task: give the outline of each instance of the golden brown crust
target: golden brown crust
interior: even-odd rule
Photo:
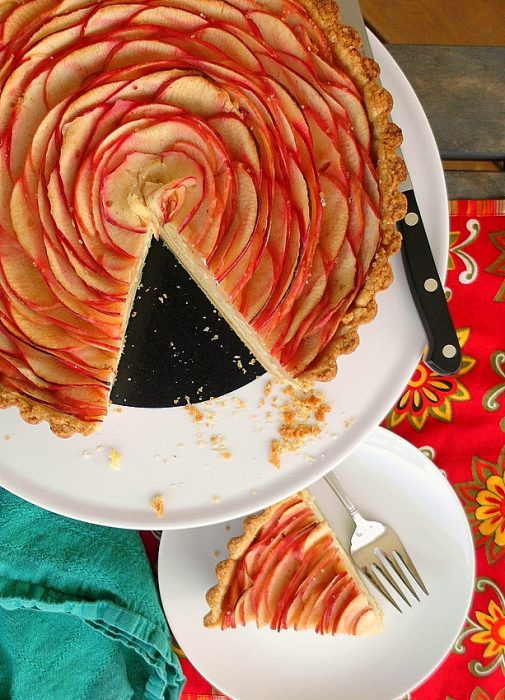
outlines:
[[[51,430],[59,437],[66,438],[78,433],[84,435],[88,435],[94,432],[100,424],[99,422],[86,422],[70,415],[59,412],[50,407],[32,400],[5,386],[0,384],[0,409],[11,407],[17,407],[21,417],[28,423],[33,424],[37,424],[44,421],[48,422]]]
[[[358,329],[361,324],[369,322],[375,317],[377,310],[375,299],[376,293],[387,288],[393,279],[389,258],[400,250],[401,238],[395,223],[404,216],[406,211],[406,200],[398,190],[398,185],[405,179],[406,171],[405,165],[396,152],[402,141],[401,130],[389,120],[392,104],[392,97],[377,81],[380,71],[378,64],[371,58],[363,56],[361,52],[361,40],[357,31],[340,23],[338,7],[333,0],[298,0],[326,35],[333,49],[334,55],[362,92],[371,124],[382,201],[381,220],[381,240],[365,284],[344,316],[340,329],[322,353],[298,378],[304,384],[316,381],[327,381],[333,378],[337,371],[336,360],[338,356],[352,352],[359,345]]]

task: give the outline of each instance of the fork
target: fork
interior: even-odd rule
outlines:
[[[390,528],[382,523],[365,519],[348,496],[332,471],[323,477],[327,483],[340,500],[353,519],[356,526],[351,538],[350,553],[355,564],[365,575],[368,579],[401,614],[402,610],[379,577],[379,574],[410,608],[411,604],[402,589],[401,582],[419,602],[419,597],[402,567],[403,565],[424,593],[428,596],[428,591],[412,561],[396,533]],[[391,571],[396,572],[396,578],[392,575]]]

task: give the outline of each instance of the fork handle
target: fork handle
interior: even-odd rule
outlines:
[[[327,483],[349,513],[353,519],[359,532],[364,532],[371,527],[370,523],[362,516],[355,505],[346,493],[343,487],[333,472],[329,471],[324,477]]]

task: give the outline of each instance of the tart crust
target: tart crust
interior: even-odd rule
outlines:
[[[205,626],[211,628],[221,628],[222,616],[222,607],[225,596],[229,588],[237,564],[245,554],[260,530],[270,519],[285,501],[281,501],[265,509],[259,513],[244,518],[244,534],[231,539],[228,544],[228,558],[218,563],[215,570],[218,583],[206,592],[206,600],[210,608],[203,621]],[[362,582],[356,568],[332,531],[334,542],[339,554],[339,558],[347,571],[352,577],[376,614],[379,624],[382,625],[383,614],[377,603]],[[308,491],[304,490],[295,495],[302,498],[322,521],[325,517],[320,512],[312,496]],[[287,500],[292,500],[290,496]]]
[[[372,142],[377,162],[377,171],[382,202],[379,246],[362,288],[344,316],[339,329],[334,337],[324,350],[298,378],[306,385],[316,381],[329,381],[337,375],[337,356],[351,353],[359,344],[358,329],[361,324],[371,322],[377,314],[376,293],[387,288],[394,280],[389,258],[400,250],[401,236],[395,223],[404,217],[406,212],[406,198],[398,190],[398,186],[405,178],[407,173],[405,163],[396,153],[403,140],[401,129],[390,121],[390,115],[393,104],[391,94],[377,82],[381,69],[374,60],[361,54],[362,42],[359,33],[351,27],[341,24],[338,4],[332,0],[297,0],[327,36],[337,62],[341,63],[362,93],[372,129]]]
[[[66,438],[78,433],[85,435],[92,434],[98,428],[99,422],[87,422],[70,415],[57,411],[50,407],[35,401],[18,393],[0,384],[0,409],[12,407],[17,407],[21,416],[27,423],[36,424],[45,421],[49,424],[50,429],[59,437]]]

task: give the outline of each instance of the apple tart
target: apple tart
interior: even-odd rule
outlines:
[[[205,626],[226,629],[252,624],[261,627],[267,626],[278,631],[285,629],[312,630],[321,634],[337,634],[362,635],[378,633],[382,628],[382,613],[360,580],[351,562],[309,494],[305,490],[244,520],[244,535],[229,540],[229,558],[216,566],[218,584],[208,591],[206,596],[210,609],[204,619]]]
[[[281,379],[303,382],[331,379],[336,373],[336,358],[357,346],[357,326],[375,315],[375,293],[392,281],[388,258],[400,247],[395,221],[403,215],[403,198],[396,189],[404,168],[395,153],[402,135],[388,120],[392,98],[376,83],[377,64],[361,56],[357,32],[339,24],[338,7],[329,0],[31,0],[0,3],[0,406],[18,405],[22,416],[31,423],[46,419],[58,436],[92,432],[106,414],[133,300],[153,236],[163,240],[266,369]]]

